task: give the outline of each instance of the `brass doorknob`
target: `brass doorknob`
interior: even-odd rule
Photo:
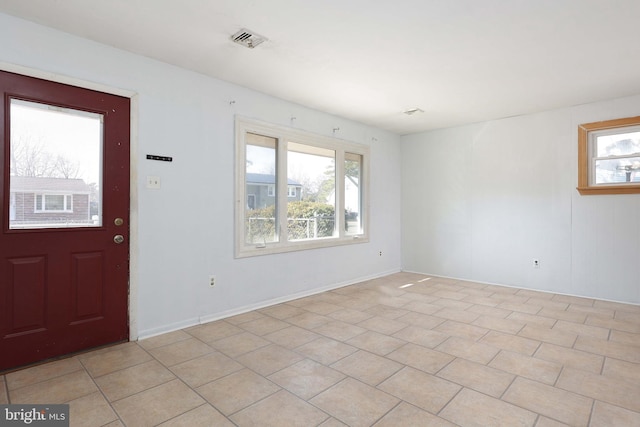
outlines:
[[[120,244],[124,242],[124,240],[125,240],[123,235],[115,235],[113,239],[113,240],[116,244]]]

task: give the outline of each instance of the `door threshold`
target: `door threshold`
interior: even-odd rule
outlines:
[[[6,369],[7,370],[0,370],[0,375],[4,375],[42,365],[49,363],[67,359],[75,357],[80,355],[98,350],[104,349],[118,345],[123,343],[130,342],[129,340],[123,340],[115,342],[81,350],[71,353],[58,356],[19,366]]]

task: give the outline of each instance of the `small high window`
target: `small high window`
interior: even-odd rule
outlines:
[[[605,194],[625,194],[640,193],[640,116],[628,118],[583,124],[578,127],[579,144],[578,163],[578,190],[582,195]]]

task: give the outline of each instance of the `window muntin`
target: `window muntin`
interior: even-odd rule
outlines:
[[[236,256],[241,257],[347,244],[368,241],[368,169],[369,147],[340,140],[311,134],[301,131],[240,118],[236,118],[236,157],[238,173],[236,179]],[[270,204],[265,205],[256,181],[262,182],[264,196],[270,199]],[[337,211],[345,214],[336,215]]]
[[[597,194],[621,194],[640,193],[640,117],[629,118],[584,124],[579,126],[578,131],[579,141],[578,172],[578,190],[582,195]]]

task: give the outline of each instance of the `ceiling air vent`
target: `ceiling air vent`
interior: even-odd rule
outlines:
[[[232,41],[239,44],[249,48],[253,48],[267,40],[267,38],[259,35],[247,29],[242,29],[230,37]]]

